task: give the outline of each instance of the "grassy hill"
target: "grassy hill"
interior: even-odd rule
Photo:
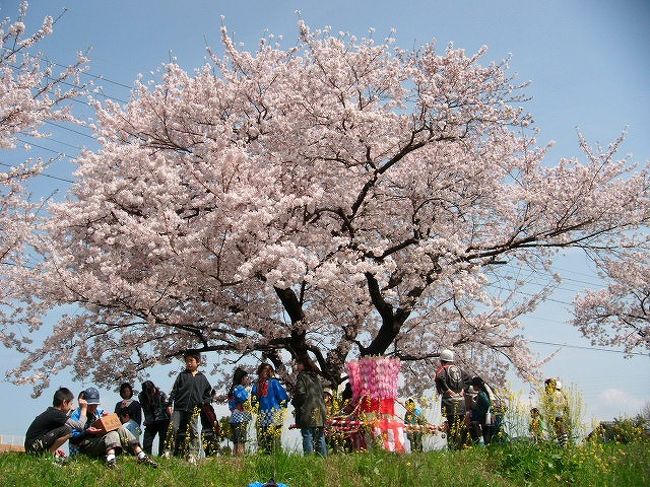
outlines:
[[[0,485],[22,487],[79,487],[102,486],[159,487],[176,486],[199,487],[207,486],[244,487],[251,481],[266,481],[272,477],[293,487],[340,486],[348,487],[417,486],[562,486],[650,486],[650,445],[647,441],[628,444],[591,444],[562,450],[552,445],[515,444],[485,448],[474,448],[459,452],[439,451],[399,456],[380,451],[331,456],[326,459],[283,454],[272,456],[251,455],[243,458],[221,457],[205,459],[196,467],[177,459],[161,459],[159,469],[153,469],[137,464],[133,457],[119,457],[117,469],[109,470],[99,461],[81,457],[73,459],[63,466],[56,465],[47,457],[35,457],[13,452],[0,454]]]

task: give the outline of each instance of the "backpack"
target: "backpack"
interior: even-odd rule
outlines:
[[[453,393],[460,394],[464,391],[464,384],[462,372],[460,368],[453,364],[445,367],[446,377],[446,383],[448,387]]]

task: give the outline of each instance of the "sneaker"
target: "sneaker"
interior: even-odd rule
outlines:
[[[53,464],[59,466],[64,465],[67,463],[68,459],[66,456],[65,452],[60,449],[53,453],[52,460]]]
[[[139,459],[138,458],[138,463],[144,464],[152,467],[153,468],[157,468],[158,464],[150,457],[146,455],[145,456]]]
[[[52,458],[52,464],[55,466],[62,466],[67,465],[68,461],[69,460],[65,457],[58,457],[56,456]]]
[[[115,456],[114,457],[110,459],[106,459],[106,464],[105,462],[106,467],[110,469],[114,469],[116,466],[117,465]]]

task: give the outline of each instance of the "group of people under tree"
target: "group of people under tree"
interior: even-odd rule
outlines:
[[[460,449],[469,444],[478,444],[482,441],[486,445],[499,437],[505,411],[505,405],[490,385],[478,376],[471,377],[455,363],[455,355],[453,351],[446,349],[440,352],[440,365],[435,373],[435,388],[441,399],[441,411],[446,420],[447,425],[448,445],[449,449]]]
[[[440,353],[440,365],[435,374],[435,383],[437,392],[441,397],[441,409],[447,423],[448,445],[450,449],[460,449],[467,445],[483,443],[487,445],[502,438],[502,425],[507,407],[505,402],[488,383],[478,376],[470,377],[455,362],[455,356],[453,351],[446,349]],[[553,433],[549,437],[554,439],[563,448],[570,442],[570,411],[568,399],[564,393],[561,382],[556,378],[549,378],[545,380],[539,407],[531,408],[529,428],[533,441],[538,442],[544,441],[544,420],[548,423]],[[409,436],[412,447],[421,448],[421,442],[412,432]]]
[[[145,381],[136,401],[132,385],[126,382],[120,386],[121,401],[116,404],[115,411],[121,422],[121,427],[107,432],[97,427],[96,422],[108,413],[99,407],[100,399],[99,391],[94,387],[87,388],[78,395],[78,408],[73,407],[74,397],[69,389],[61,388],[55,392],[52,406],[34,420],[28,429],[25,441],[26,451],[32,453],[50,452],[60,456],[60,447],[70,440],[70,455],[83,454],[93,457],[103,457],[107,466],[114,467],[117,453],[123,451],[134,453],[139,461],[155,467],[156,463],[151,458],[154,439],[158,436],[158,453],[185,456],[193,462],[198,458],[202,440],[204,452],[209,455],[218,449],[220,427],[211,404],[217,395],[206,377],[199,369],[201,354],[189,351],[184,354],[185,369],[177,375],[169,397],[150,381]],[[235,456],[244,454],[248,437],[248,425],[255,410],[258,443],[260,450],[269,453],[280,447],[282,424],[289,397],[270,364],[264,363],[258,367],[257,378],[249,395],[247,388],[251,382],[247,372],[239,368],[235,370],[232,385],[227,395],[230,412],[229,421]],[[298,375],[293,402],[296,413],[296,423],[302,428],[304,452],[316,451],[324,457],[327,453],[324,438],[324,431],[326,414],[322,387],[318,378],[318,370],[311,360],[306,358],[295,361]],[[142,412],[144,412],[144,436],[142,445],[139,439],[142,433]],[[202,425],[200,437],[198,430],[199,417]]]
[[[216,452],[223,433],[211,403],[218,397],[207,378],[200,370],[201,354],[188,350],[184,355],[185,369],[177,375],[169,397],[149,380],[142,383],[142,389],[136,401],[132,385],[126,382],[119,387],[121,399],[116,405],[115,412],[122,423],[119,428],[106,432],[96,427],[94,423],[106,413],[99,407],[100,399],[98,389],[90,387],[79,393],[77,409],[73,407],[73,395],[66,387],[56,391],[52,406],[33,421],[26,434],[25,447],[28,452],[56,452],[69,439],[71,455],[78,453],[104,458],[109,467],[115,466],[116,452],[125,451],[135,454],[139,461],[155,467],[156,463],[151,458],[154,439],[158,436],[158,453],[166,455],[186,456],[191,461],[198,459],[202,443],[206,456]],[[447,441],[449,449],[459,449],[472,444],[489,444],[499,436],[505,408],[503,402],[490,386],[479,376],[471,378],[455,363],[453,350],[443,350],[440,354],[440,364],[434,376],[436,390],[441,398],[441,411],[446,420]],[[235,369],[232,382],[227,394],[229,437],[233,444],[233,454],[239,456],[246,452],[249,426],[255,413],[258,449],[268,454],[279,449],[285,415],[289,402],[289,394],[274,374],[274,368],[268,363],[261,363],[257,369],[255,382],[243,368]],[[322,387],[319,369],[308,356],[295,359],[296,380],[291,402],[295,410],[295,426],[301,430],[303,452],[326,456],[330,447],[339,450],[363,448],[366,442],[355,442],[353,437],[347,437],[343,448],[331,437],[326,438],[327,418],[355,411],[349,384],[343,392],[340,403],[336,402],[331,391]],[[546,382],[544,402],[546,410],[552,409],[554,431],[560,445],[565,446],[569,438],[567,430],[568,405],[558,380],[549,378]],[[428,423],[412,398],[406,401],[404,421],[412,452],[422,451],[423,426]],[[537,408],[532,408],[530,430],[535,440],[541,439],[541,417]],[[144,438],[140,445],[142,413],[144,411]],[[199,419],[202,427],[200,436],[198,429]]]
[[[571,426],[570,408],[568,399],[563,390],[562,383],[556,378],[546,378],[539,407],[530,408],[530,421],[529,430],[534,441],[539,443],[545,440],[544,430],[546,425],[550,437],[555,439],[561,447],[566,447],[571,438],[570,432]]]

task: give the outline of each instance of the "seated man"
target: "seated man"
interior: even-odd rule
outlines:
[[[34,419],[26,432],[25,449],[28,453],[44,453],[48,451],[54,453],[70,438],[74,428],[81,428],[86,421],[86,401],[82,399],[79,403],[79,413],[76,421],[68,416],[73,409],[74,396],[69,389],[62,387],[55,392],[53,399],[53,405]]]
[[[87,403],[86,420],[82,427],[74,429],[72,433],[71,443],[78,452],[94,457],[104,457],[108,468],[113,468],[116,464],[116,453],[123,450],[130,451],[138,458],[138,462],[149,465],[155,468],[157,464],[144,453],[137,439],[132,433],[122,426],[116,430],[105,433],[100,429],[92,426],[94,422],[106,414],[103,410],[99,409],[100,398],[98,390],[93,387],[84,390],[83,397]],[[79,409],[72,414],[73,420],[82,414]]]

